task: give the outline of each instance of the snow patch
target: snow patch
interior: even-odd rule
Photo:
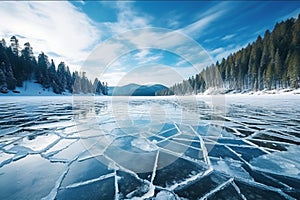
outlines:
[[[73,93],[65,92],[62,94],[58,94],[54,93],[52,88],[51,87],[47,89],[45,88],[40,84],[33,81],[24,81],[23,83],[23,87],[16,87],[15,92],[11,91],[10,91],[6,94],[0,93],[0,96],[57,96],[66,95],[71,96],[72,94]]]

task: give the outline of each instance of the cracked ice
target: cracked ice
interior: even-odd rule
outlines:
[[[283,104],[283,99],[267,97],[247,99],[231,97],[224,106],[224,112],[215,112],[208,98],[198,98],[192,103],[187,100],[180,101],[174,98],[155,98],[151,97],[133,98],[129,101],[120,99],[114,102],[108,97],[94,97],[93,102],[81,101],[75,103],[70,97],[41,97],[35,98],[21,97],[17,99],[11,98],[2,98],[0,106],[0,199],[229,199],[300,199],[300,117],[299,98],[292,98]]]

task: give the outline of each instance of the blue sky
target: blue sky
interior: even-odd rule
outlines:
[[[266,29],[272,29],[276,23],[291,17],[297,17],[300,12],[300,2],[290,1],[241,1],[177,1],[173,2],[167,1],[139,1],[135,2],[93,1],[65,1],[61,2],[1,2],[0,13],[0,20],[2,25],[0,29],[3,38],[7,39],[13,35],[18,35],[21,45],[28,41],[32,44],[36,54],[43,50],[57,62],[64,61],[73,69],[89,71],[91,75],[100,76],[102,80],[107,81],[110,85],[123,84],[134,82],[147,84],[152,81],[170,85],[196,73],[208,64],[221,59],[254,41],[258,35],[263,35]],[[113,40],[114,44],[107,42],[107,48],[102,53],[107,55],[108,61],[99,63],[93,58],[95,62],[87,62],[105,41],[112,42],[111,38],[126,34],[126,32],[150,27],[155,28],[165,28],[165,32],[155,29],[150,29],[146,32],[135,33],[126,35],[126,44],[136,45],[129,49],[131,50],[120,55],[119,48],[124,48],[125,41]],[[154,41],[158,34],[172,33],[173,31],[177,34],[171,41],[170,37],[164,41],[162,47]],[[189,49],[190,58],[188,59],[178,49],[180,45]],[[200,45],[200,52],[190,40],[186,45],[185,35]],[[149,41],[149,48],[145,48],[137,39]],[[195,69],[191,60],[198,58],[196,65],[202,63],[201,67]],[[206,52],[206,57],[201,58],[200,54]],[[120,80],[126,76],[126,80],[122,84]],[[174,71],[173,78],[167,75]],[[99,65],[110,65],[104,67]],[[178,37],[183,40],[178,41]],[[194,47],[194,52],[190,51]]]

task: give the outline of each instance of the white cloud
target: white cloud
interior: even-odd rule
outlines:
[[[20,34],[20,43],[22,44],[29,41],[36,52],[44,51],[45,53],[49,53],[50,58],[54,58],[58,66],[58,61],[64,61],[78,70],[86,71],[90,78],[101,77],[111,85],[128,73],[131,69],[135,69],[144,66],[142,71],[139,71],[141,76],[131,76],[138,80],[129,79],[134,82],[143,80],[141,78],[165,81],[167,85],[172,84],[178,81],[168,75],[169,71],[160,64],[160,68],[147,65],[157,63],[162,59],[162,54],[156,54],[150,51],[148,48],[158,49],[170,52],[193,64],[195,68],[179,65],[176,66],[176,70],[185,78],[199,72],[204,67],[211,63],[211,59],[202,47],[195,41],[182,33],[196,34],[221,15],[223,11],[217,11],[213,13],[207,12],[203,14],[200,20],[178,31],[173,31],[165,29],[153,28],[145,28],[150,26],[152,17],[136,11],[131,2],[121,2],[111,3],[110,6],[114,5],[117,12],[117,22],[109,22],[95,23],[85,14],[69,2],[62,1],[60,2],[5,2],[1,3],[0,12],[0,31],[6,39],[13,35]],[[132,67],[130,60],[122,60],[123,56],[135,50],[141,50],[132,57],[138,65]],[[100,42],[105,36],[110,35],[114,36],[120,34],[122,35]],[[82,67],[77,66],[86,61]],[[109,72],[106,67],[114,69]],[[100,46],[96,47],[97,42]]]
[[[206,12],[202,13],[200,13],[197,17],[197,21],[179,30],[180,31],[192,37],[194,37],[198,38],[203,31],[213,22],[220,18],[222,16],[223,16],[226,11],[228,11],[227,8],[227,2],[221,2],[207,10]]]
[[[81,12],[74,6],[70,3],[65,1],[53,2],[20,2],[2,2],[0,9],[0,31],[7,40],[13,35],[20,35],[24,37],[19,39],[21,46],[26,42],[30,42],[33,48],[36,53],[41,51],[48,52],[53,52],[60,56],[54,57],[57,60],[65,61],[71,65],[75,65],[81,63],[89,53],[88,48],[92,47],[101,37],[100,31],[96,28],[95,24],[89,19],[87,15]]]
[[[217,40],[219,40],[220,37],[219,36],[210,38],[204,40],[203,43],[211,43]]]
[[[230,35],[225,35],[225,36],[220,39],[224,41],[225,41],[230,39],[236,36],[234,35],[236,34],[228,34]]]
[[[147,15],[146,15],[141,12],[136,12],[134,8],[133,7],[132,2],[119,1],[114,4],[112,3],[108,5],[115,7],[117,13],[117,22],[111,22],[103,23],[104,25],[108,27],[110,31],[113,35],[128,31],[133,29],[149,27],[152,19],[153,18]]]
[[[213,55],[222,53],[223,51],[224,53],[224,48],[220,47],[220,48],[215,49],[211,51],[210,50],[210,54],[214,54]]]
[[[143,49],[139,51],[139,52],[135,54],[135,57],[139,59],[145,58],[146,56],[150,54],[150,50],[148,49]]]
[[[150,49],[141,49],[138,53],[134,55],[135,59],[139,65],[147,63],[151,63],[159,61],[163,56],[160,54],[154,54],[150,52]]]
[[[232,53],[234,53],[246,46],[249,43],[247,43],[243,45],[230,45],[226,48],[221,48],[224,50],[220,51],[217,49],[221,49],[220,48],[216,49],[216,51],[213,53],[212,53],[214,60],[214,62],[218,61],[220,62],[224,57],[225,59]]]
[[[150,53],[149,49],[157,49],[171,53],[191,63],[192,66],[196,69],[196,73],[199,73],[203,68],[212,63],[212,61],[208,53],[194,40],[176,31],[171,31],[166,29],[152,28],[147,28],[143,29],[138,29],[123,33],[104,42],[99,45],[87,60],[83,68],[84,72],[85,70],[90,77],[102,75],[104,73],[110,73],[108,69],[112,67],[125,67],[127,72],[132,69],[140,66],[141,65],[152,63],[158,63],[162,56],[161,54]],[[136,50],[140,50],[137,54],[133,54],[130,59],[122,59],[122,57]],[[147,71],[146,66],[143,70]],[[133,58],[135,62],[131,62]],[[148,77],[152,76],[150,73]],[[188,77],[184,75],[186,79]]]
[[[204,29],[212,22],[218,18],[222,15],[223,11],[219,11],[211,15],[209,15],[200,19],[197,21],[187,26],[180,30],[181,31],[186,34],[193,37],[193,36],[195,37],[199,36]]]
[[[181,24],[182,19],[184,18],[183,14],[177,11],[173,10],[168,13],[163,17],[162,22],[166,24],[169,27],[173,29],[177,29]]]
[[[185,60],[180,58],[179,61],[174,65],[177,67],[186,66],[190,64]]]

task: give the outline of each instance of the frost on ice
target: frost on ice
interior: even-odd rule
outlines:
[[[213,112],[209,99],[197,99],[197,109],[186,101],[181,104],[174,98],[137,98],[130,101],[119,101],[114,105],[105,97],[95,98],[93,104],[83,101],[75,105],[71,98],[51,97],[31,98],[22,97],[17,100],[10,98],[2,98],[0,106],[0,199],[159,199],[300,199],[300,162],[299,158],[300,148],[300,118],[299,99],[292,97],[284,107],[278,98],[264,97],[249,99],[231,97],[226,105],[226,113]],[[154,113],[148,108],[152,106],[161,108]]]

